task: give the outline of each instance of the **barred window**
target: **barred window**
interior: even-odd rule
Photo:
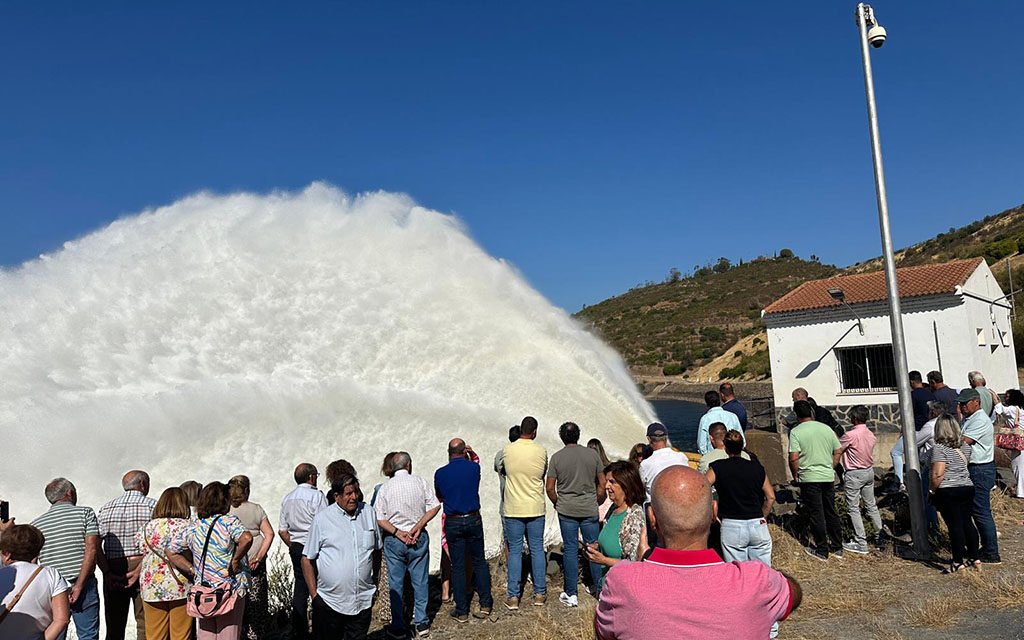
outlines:
[[[839,367],[839,374],[842,391],[847,393],[888,392],[895,390],[897,383],[892,344],[835,349]]]

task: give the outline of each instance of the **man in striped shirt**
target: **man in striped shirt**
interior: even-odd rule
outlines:
[[[147,497],[150,487],[150,479],[146,471],[134,470],[126,473],[122,479],[123,494],[100,508],[98,515],[99,532],[103,550],[97,559],[104,576],[104,614],[106,626],[106,640],[124,640],[129,606],[133,606],[138,640],[146,639],[142,604],[137,581],[128,577],[138,566],[144,553],[136,544],[136,535],[144,524],[150,520],[156,501]]]
[[[99,531],[96,513],[91,507],[77,506],[77,492],[75,486],[66,478],[56,478],[46,485],[45,494],[52,507],[31,523],[43,533],[45,541],[39,555],[39,563],[57,570],[70,585],[69,600],[77,637],[81,640],[98,640],[99,628],[100,603],[97,582],[94,574],[99,548]],[[58,637],[62,640],[66,635],[66,630]]]

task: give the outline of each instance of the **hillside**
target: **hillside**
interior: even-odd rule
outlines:
[[[953,228],[930,239],[896,251],[897,266],[913,266],[922,264],[943,262],[959,258],[985,257],[990,265],[1015,254],[1024,248],[1024,204],[958,228]],[[852,266],[845,271],[852,273],[858,273],[882,269],[882,259],[878,257]]]
[[[590,323],[600,335],[618,349],[629,364],[636,369],[651,372],[664,370],[665,374],[676,374],[707,363],[724,353],[740,339],[761,332],[760,311],[768,304],[805,280],[826,277],[837,272],[836,267],[793,257],[791,252],[783,250],[785,257],[763,258],[733,266],[724,257],[717,264],[696,269],[692,275],[684,277],[676,270],[664,282],[637,287],[623,294],[581,310],[576,316]],[[760,368],[767,368],[767,358],[761,358]],[[754,338],[754,348],[764,343]]]
[[[606,340],[617,348],[635,373],[677,375],[693,380],[736,379],[761,379],[770,374],[760,309],[806,280],[826,277],[841,272],[835,267],[795,257],[785,249],[775,258],[763,258],[735,266],[723,257],[717,264],[701,267],[685,278],[675,269],[664,282],[639,285],[625,293],[581,310],[576,316],[588,322]],[[896,252],[898,266],[909,266],[977,256],[986,257],[1005,293],[1024,287],[1024,204],[955,229]],[[1014,323],[1014,337],[1020,363],[1024,363],[1024,313]],[[847,267],[843,273],[858,273],[882,269],[880,257]]]

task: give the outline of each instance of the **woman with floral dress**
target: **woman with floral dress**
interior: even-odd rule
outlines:
[[[172,541],[190,527],[190,511],[185,492],[179,488],[169,488],[163,492],[154,508],[151,519],[137,534],[138,545],[145,553],[139,567],[139,582],[145,620],[147,640],[190,640],[193,626],[192,619],[187,613],[185,600],[189,579],[168,562],[166,549]]]
[[[616,461],[608,465],[604,470],[607,496],[612,500],[613,505],[608,513],[607,520],[599,535],[598,542],[588,546],[585,550],[588,560],[606,567],[601,580],[609,569],[622,560],[639,561],[648,549],[646,518],[642,505],[646,494],[638,469],[632,462]],[[599,592],[603,584],[597,584],[596,588]]]

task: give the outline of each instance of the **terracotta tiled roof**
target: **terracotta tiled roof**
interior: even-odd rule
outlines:
[[[846,303],[852,304],[883,301],[887,299],[884,271],[867,273],[841,276],[805,282],[774,302],[765,309],[766,314],[787,312],[839,306],[840,302],[833,299],[828,292],[829,287],[843,289]],[[952,261],[940,264],[897,268],[897,281],[901,299],[947,293],[952,294],[957,286],[962,286],[983,260],[979,257]]]

